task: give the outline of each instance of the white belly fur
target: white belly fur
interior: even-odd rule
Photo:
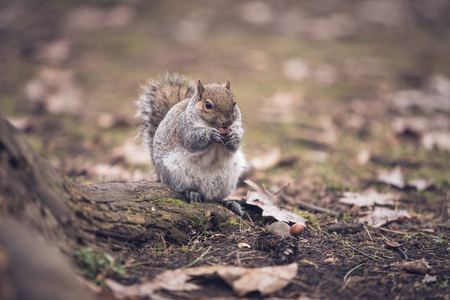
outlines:
[[[168,169],[174,183],[174,188],[180,192],[188,190],[194,190],[199,192],[207,200],[220,200],[226,197],[233,192],[236,187],[238,179],[246,167],[246,163],[242,151],[240,150],[230,156],[227,152],[223,145],[217,144],[210,147],[204,151],[193,153],[181,148],[175,151],[170,152],[162,158],[162,164]]]

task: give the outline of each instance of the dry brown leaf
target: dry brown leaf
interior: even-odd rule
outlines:
[[[241,297],[253,291],[258,291],[262,296],[271,294],[287,286],[293,278],[297,275],[298,267],[298,263],[293,263],[285,266],[265,267],[261,268],[249,269],[234,267],[224,268],[219,266],[217,273],[222,279],[232,286],[234,292]]]
[[[436,275],[434,276],[430,276],[432,275],[425,274],[424,278],[422,280],[423,283],[432,283],[436,282],[437,275],[436,277]]]
[[[365,212],[366,216],[363,217],[358,220],[361,223],[365,223],[371,226],[376,227],[380,227],[390,222],[396,221],[400,221],[406,218],[411,218],[410,214],[403,210],[394,210],[387,208],[381,207],[377,207],[372,211]]]
[[[265,189],[265,187],[250,180],[246,180],[245,183],[255,189],[257,191],[248,191],[247,194],[246,204],[260,207],[263,211],[261,216],[268,217],[272,217],[279,221],[290,223],[297,223],[305,225],[306,221],[304,218],[296,214],[282,209],[274,205],[275,202],[277,202],[277,197]]]
[[[407,182],[407,186],[416,188],[419,191],[423,191],[428,189],[434,186],[434,181],[432,180],[428,180],[420,178],[418,179],[414,179]]]
[[[388,265],[410,273],[421,274],[426,274],[429,268],[429,265],[425,259],[426,258],[421,258],[423,259],[418,260],[403,262],[398,262]]]
[[[277,197],[268,191],[264,186],[253,181],[249,179],[248,179],[244,181],[246,184],[254,189],[255,189],[256,194],[253,196],[257,196],[258,200],[264,204],[268,205],[272,205],[277,201]]]
[[[254,158],[250,160],[250,164],[254,169],[259,170],[265,170],[270,169],[278,165],[280,161],[281,157],[281,152],[280,148],[276,147],[277,148],[274,148],[270,151],[260,156],[254,157]]]
[[[243,296],[251,292],[257,291],[262,295],[268,295],[282,289],[289,284],[292,279],[297,275],[298,267],[297,263],[281,266],[257,268],[249,268],[229,266],[210,266],[194,268],[170,270],[160,274],[152,281],[128,286],[125,286],[110,279],[106,279],[105,283],[113,292],[115,297],[119,299],[123,299],[127,297],[149,297],[153,299],[167,299],[157,293],[159,290],[178,291],[190,291],[202,289],[199,285],[189,282],[193,277],[210,276],[215,274],[230,285],[238,296]]]
[[[394,169],[386,171],[380,171],[378,174],[377,181],[382,182],[395,187],[402,189],[406,186],[405,185],[403,174],[401,169],[400,166],[398,166],[394,168]]]
[[[126,162],[133,164],[148,164],[150,161],[150,156],[146,148],[139,144],[136,139],[132,138],[126,140],[124,144],[118,147],[113,150],[113,155],[117,157],[123,157]]]
[[[383,194],[379,193],[372,189],[368,189],[362,193],[346,192],[344,193],[344,197],[340,198],[338,202],[351,205],[356,205],[360,207],[372,207],[375,205],[394,205],[397,198],[396,194]]]
[[[441,131],[434,131],[423,134],[421,141],[422,145],[426,148],[428,149],[432,149],[435,147],[440,150],[450,151],[450,134],[449,132]]]

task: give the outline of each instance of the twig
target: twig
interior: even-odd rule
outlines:
[[[381,263],[383,262],[375,256],[373,256],[362,251],[350,245],[343,245],[350,248],[370,258]]]
[[[298,280],[292,279],[288,281],[293,284],[301,287],[311,292],[317,292],[317,290],[306,284]]]
[[[255,225],[251,217],[248,213],[248,211],[246,214],[248,218],[251,223],[252,227],[256,226]]]
[[[363,226],[367,233],[371,241],[373,242],[373,240],[369,231],[366,227],[366,226],[363,225]]]
[[[305,209],[310,210],[315,212],[324,213],[332,215],[338,215],[340,214],[336,211],[328,209],[309,203],[299,200],[297,200],[292,197],[285,194],[281,194],[280,197],[283,201],[287,202],[293,205],[297,205]]]
[[[346,244],[342,241],[335,237],[333,237],[334,239],[338,241],[345,247],[347,247],[360,253],[372,259],[381,263],[383,262],[377,257],[366,253],[350,245]]]
[[[346,275],[345,275],[343,280],[345,281],[343,282],[346,282],[349,275],[354,271],[360,267],[364,265],[365,264],[362,264],[358,265],[347,272]]]
[[[162,233],[160,233],[161,241],[162,239],[164,249],[164,253],[168,253],[168,250],[166,242]]]
[[[393,233],[406,235],[410,234],[410,233],[399,231],[392,230],[380,227],[378,229],[388,232],[392,232]]]
[[[187,268],[192,266],[205,256],[210,250],[212,247],[213,246],[209,246],[207,250],[204,252],[196,259],[192,262],[183,267],[183,268]]]

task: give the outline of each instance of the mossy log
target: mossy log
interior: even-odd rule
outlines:
[[[205,204],[189,205],[184,202],[184,196],[172,190],[164,184],[146,181],[131,183],[114,183],[83,185],[75,183],[61,175],[44,159],[31,148],[22,134],[0,115],[0,255],[2,242],[5,249],[15,248],[3,244],[14,242],[10,239],[1,240],[2,228],[12,227],[3,225],[11,223],[24,228],[34,235],[43,236],[45,241],[70,256],[76,247],[85,246],[96,247],[105,238],[118,244],[137,244],[163,238],[167,241],[180,244],[188,242],[194,229],[202,230],[206,227],[213,227],[235,216],[218,204]]]

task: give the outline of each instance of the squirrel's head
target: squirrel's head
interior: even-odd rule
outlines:
[[[230,91],[230,82],[228,78],[224,85],[213,83],[204,85],[200,80],[198,81],[196,99],[196,105],[201,117],[208,125],[217,129],[221,132],[222,135],[226,135],[231,132],[230,127],[239,115],[239,110],[236,104],[234,97]]]

